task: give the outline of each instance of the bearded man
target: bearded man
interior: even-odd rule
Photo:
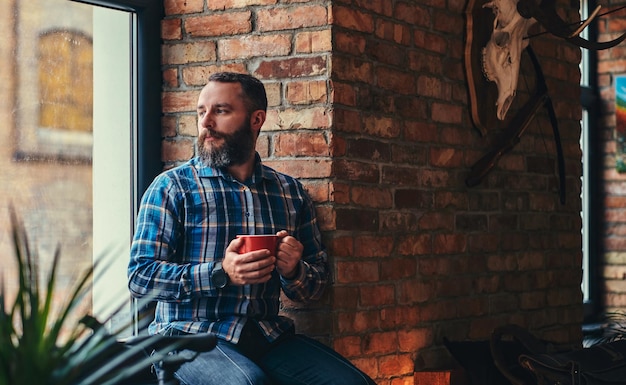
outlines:
[[[374,385],[373,381],[344,358],[325,345],[295,332],[293,320],[278,314],[280,290],[291,300],[305,302],[319,300],[330,280],[326,254],[311,199],[297,180],[263,165],[254,147],[266,117],[267,99],[263,83],[250,75],[226,72],[213,74],[199,95],[197,108],[198,130],[197,144],[198,156],[181,165],[158,175],[144,194],[138,214],[128,270],[130,293],[137,298],[148,297],[158,300],[154,319],[148,332],[169,335],[213,333],[218,337],[217,348],[202,354],[176,371],[176,376],[184,385],[301,384]],[[279,240],[276,251],[264,249],[240,254],[243,243],[237,234],[276,234]]]

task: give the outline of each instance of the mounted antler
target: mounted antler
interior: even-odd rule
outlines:
[[[595,10],[591,17],[578,28],[574,28],[563,20],[557,13],[554,0],[543,0],[538,4],[533,0],[520,0],[517,4],[517,10],[520,15],[526,19],[534,19],[540,23],[547,31],[556,36],[562,38],[571,43],[582,48],[593,50],[601,50],[613,47],[620,43],[626,38],[626,33],[613,40],[605,42],[594,42],[584,39],[579,36],[580,33],[588,23],[591,20],[597,15],[599,8]]]
[[[483,49],[481,58],[483,73],[488,80],[496,83],[498,90],[498,97],[496,103],[496,115],[499,120],[504,120],[516,93],[521,53],[528,44],[528,39],[525,39],[528,30],[534,23],[538,22],[550,33],[582,48],[597,50],[611,48],[626,39],[626,34],[608,42],[594,42],[581,38],[579,34],[597,14],[599,9],[595,10],[590,19],[575,28],[568,24],[557,14],[554,0],[541,0],[540,4],[532,0],[492,0],[481,6],[485,8],[491,8],[494,15],[493,31],[489,40]]]

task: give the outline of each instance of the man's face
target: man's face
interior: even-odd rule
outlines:
[[[241,86],[237,83],[209,82],[201,92],[198,101],[198,133],[197,144],[200,157],[209,167],[219,168],[242,164],[251,159],[254,154],[256,135],[251,126],[251,119],[241,96]]]

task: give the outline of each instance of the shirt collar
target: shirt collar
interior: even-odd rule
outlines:
[[[215,168],[206,166],[200,158],[199,156],[192,159],[192,163],[198,173],[199,177],[221,177],[232,182],[234,179],[225,168]],[[254,184],[263,179],[270,179],[271,176],[266,169],[262,166],[262,162],[260,156],[257,151],[255,154],[255,162],[252,176],[244,184]]]

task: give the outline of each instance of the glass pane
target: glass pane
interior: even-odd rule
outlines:
[[[94,38],[94,96],[93,111],[94,138],[93,153],[93,210],[94,260],[100,262],[96,264],[93,298],[94,302],[94,315],[101,320],[108,319],[114,310],[119,310],[109,326],[114,327],[131,321],[130,299],[127,287],[126,274],[132,230],[132,158],[131,141],[134,133],[133,90],[131,75],[132,30],[133,15],[127,12],[94,6],[93,20]]]
[[[4,123],[0,129],[0,216],[0,246],[3,251],[2,279],[9,294],[17,288],[17,281],[10,235],[9,206],[13,206],[25,225],[32,246],[39,254],[43,275],[51,264],[55,249],[59,246],[61,256],[58,285],[58,303],[62,303],[78,277],[101,256],[108,258],[108,265],[106,294],[125,292],[125,268],[130,233],[131,167],[132,104],[131,61],[131,14],[64,0],[2,0],[0,4],[0,88],[4,100],[0,104],[0,119]],[[82,304],[83,312],[93,312],[102,321],[111,300],[96,293]]]

